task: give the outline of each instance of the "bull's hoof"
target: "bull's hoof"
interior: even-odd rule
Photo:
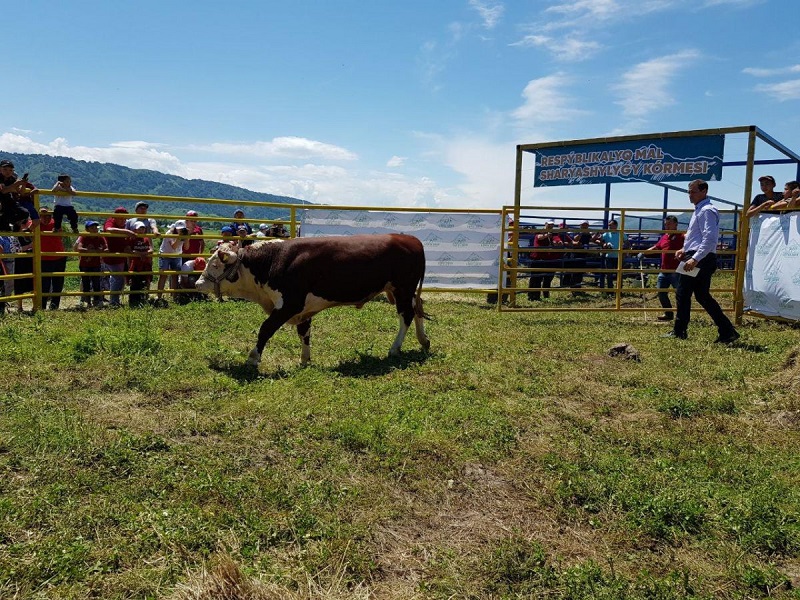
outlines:
[[[261,359],[261,354],[254,348],[249,354],[247,359],[246,364],[250,366],[257,367],[259,366]]]
[[[426,340],[423,342],[421,342],[421,346],[424,351],[429,351],[431,345],[430,340]]]

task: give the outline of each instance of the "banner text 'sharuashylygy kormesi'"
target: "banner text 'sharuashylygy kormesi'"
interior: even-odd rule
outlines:
[[[689,181],[695,179],[718,180],[722,178],[724,135],[705,136],[668,138],[642,144],[643,141],[611,142],[541,149],[536,149],[536,166],[534,187],[630,182],[666,182]]]

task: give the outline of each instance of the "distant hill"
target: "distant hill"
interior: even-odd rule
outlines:
[[[112,193],[225,199],[290,204],[310,204],[297,198],[256,192],[239,187],[198,179],[189,180],[178,176],[165,174],[154,170],[134,169],[111,163],[104,163],[38,154],[19,154],[0,151],[0,158],[12,161],[19,176],[27,172],[31,182],[41,189],[51,189],[60,173],[68,173],[72,178],[74,187],[81,191]],[[81,197],[73,202],[78,211],[110,211],[121,203],[117,200],[100,198]],[[263,220],[286,218],[289,211],[268,207],[247,206],[243,207],[248,218]],[[165,202],[159,202],[157,206],[151,206],[150,212],[158,214],[182,214],[187,209],[185,204]],[[202,215],[231,217],[233,213],[226,208],[203,205],[196,207]]]

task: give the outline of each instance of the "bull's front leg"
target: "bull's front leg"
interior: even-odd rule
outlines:
[[[301,340],[302,345],[301,358],[301,364],[305,365],[309,363],[311,359],[310,348],[310,338],[311,320],[309,319],[296,325],[297,333]]]
[[[260,364],[262,352],[267,343],[275,333],[292,316],[280,311],[273,311],[267,319],[262,324],[260,328],[256,345],[250,352],[247,360],[247,364],[256,367]]]

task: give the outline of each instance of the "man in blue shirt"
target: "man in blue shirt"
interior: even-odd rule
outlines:
[[[676,258],[681,261],[686,272],[692,275],[679,274],[676,289],[677,311],[673,329],[666,337],[686,339],[690,316],[692,294],[710,316],[718,329],[718,337],[716,343],[731,344],[741,337],[710,293],[711,278],[717,267],[716,249],[719,236],[719,213],[707,197],[708,183],[702,180],[693,180],[688,187],[689,200],[695,207],[686,233],[683,247],[675,253]]]

